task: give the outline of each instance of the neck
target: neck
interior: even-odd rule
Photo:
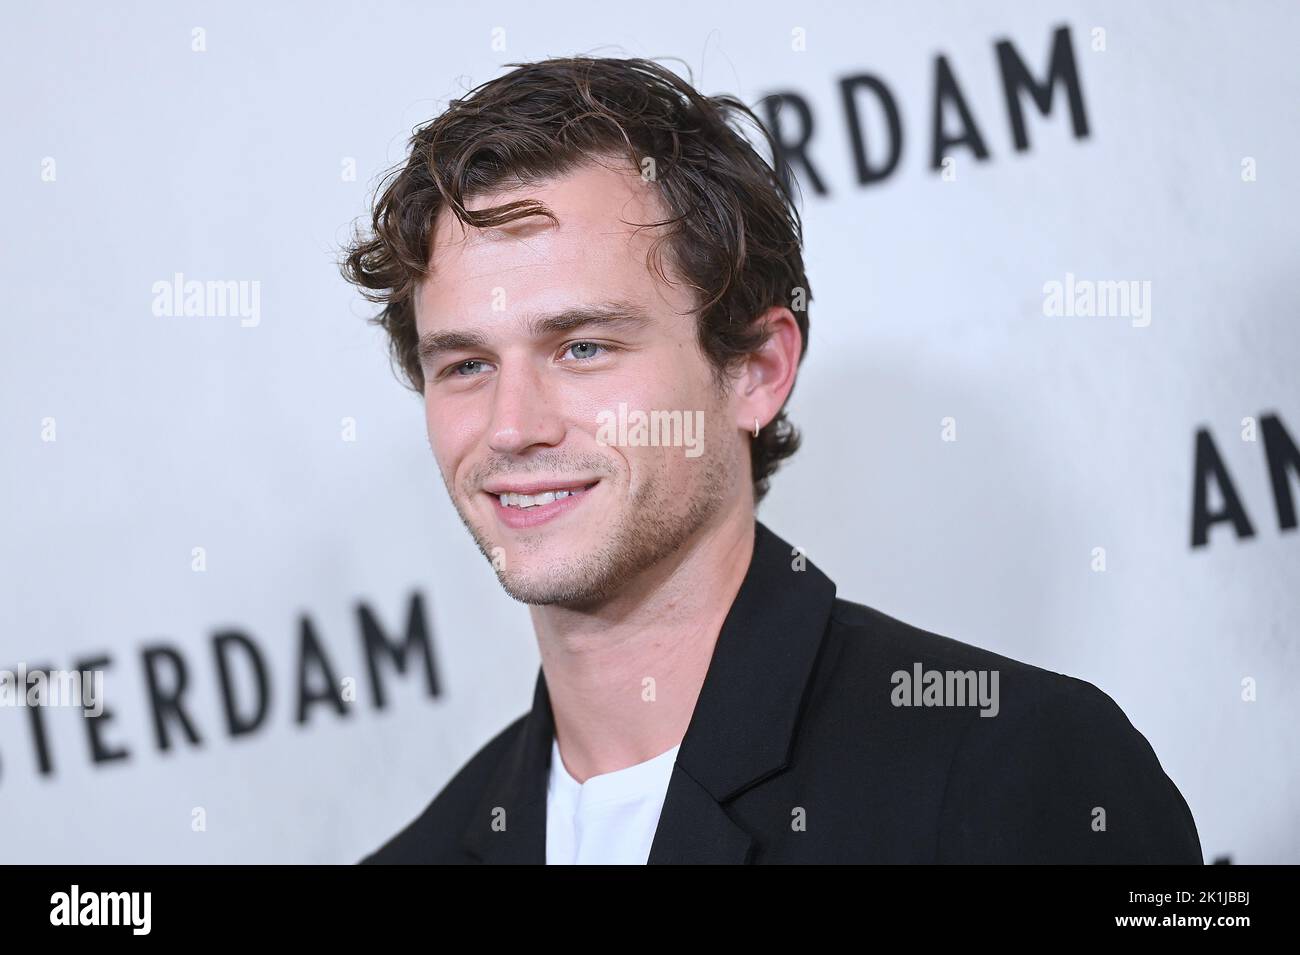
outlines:
[[[706,525],[670,557],[646,569],[603,606],[579,610],[555,606],[535,606],[530,608],[565,768],[578,782],[653,758],[680,743],[689,724],[723,623],[750,566],[756,521],[751,507],[737,509]]]

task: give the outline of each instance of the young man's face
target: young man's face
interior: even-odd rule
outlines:
[[[653,186],[634,174],[593,166],[521,191],[497,192],[466,203],[471,210],[534,197],[552,210],[560,224],[535,216],[492,230],[463,229],[452,214],[439,214],[431,245],[431,274],[416,294],[417,328],[422,340],[428,437],[452,502],[509,594],[526,603],[585,606],[607,599],[713,522],[724,508],[752,507],[748,450],[736,422],[733,390],[719,389],[697,339],[690,290],[666,283],[649,269],[647,254],[659,231],[631,225],[663,219]],[[680,427],[636,429],[637,413],[674,412]],[[501,492],[539,492],[544,503],[522,508]],[[574,324],[581,310],[617,320]],[[570,493],[548,502],[546,490]]]

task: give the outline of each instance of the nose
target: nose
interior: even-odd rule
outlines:
[[[556,445],[564,438],[564,428],[560,416],[554,412],[551,397],[547,390],[543,373],[525,361],[506,368],[504,360],[493,383],[492,416],[489,425],[489,447],[500,454],[518,454],[537,444]]]

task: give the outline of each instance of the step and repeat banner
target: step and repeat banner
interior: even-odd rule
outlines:
[[[48,670],[51,705],[34,707],[7,693],[0,708],[0,858],[7,862],[355,862],[408,822],[480,746],[528,708],[539,659],[526,608],[504,595],[450,505],[426,441],[421,401],[396,383],[370,307],[340,278],[334,263],[382,173],[401,159],[410,130],[510,63],[570,54],[660,57],[707,92],[738,94],[766,120],[800,189],[812,294],[810,347],[789,408],[805,446],[776,477],[759,516],[836,580],[840,594],[922,627],[1097,684],[1119,703],[1189,801],[1208,862],[1300,862],[1300,642],[1300,414],[1297,185],[1300,8],[1288,3],[833,3],[806,10],[779,3],[667,2],[633,11],[505,3],[43,5],[10,9],[0,39],[5,323],[0,359],[0,667],[14,682]]]

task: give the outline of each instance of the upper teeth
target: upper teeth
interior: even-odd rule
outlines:
[[[510,493],[504,493],[499,496],[503,506],[523,508],[548,504],[556,500],[568,497],[579,492],[571,490],[556,490],[530,495]]]

